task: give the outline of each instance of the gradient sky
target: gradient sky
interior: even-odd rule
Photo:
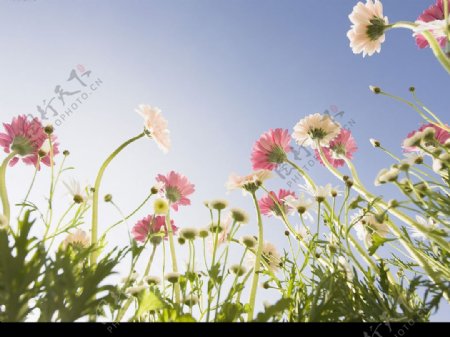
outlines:
[[[159,106],[168,120],[172,136],[173,150],[164,156],[152,141],[140,140],[117,158],[105,176],[101,194],[112,193],[116,202],[126,214],[145,198],[157,174],[175,170],[187,175],[196,186],[192,207],[183,208],[173,217],[179,225],[204,226],[210,220],[202,201],[226,196],[233,205],[250,209],[251,200],[236,192],[226,195],[224,184],[230,172],[247,173],[252,169],[249,158],[252,145],[262,132],[275,127],[292,128],[297,121],[308,114],[336,108],[345,112],[342,123],[349,123],[359,148],[354,160],[363,181],[371,186],[378,171],[391,163],[385,154],[372,148],[368,140],[373,137],[382,140],[383,145],[399,154],[401,140],[422,121],[414,111],[385,97],[375,96],[368,90],[368,85],[377,85],[392,93],[408,96],[408,87],[414,85],[423,101],[442,117],[448,119],[448,101],[449,78],[428,50],[418,50],[409,31],[399,30],[389,32],[381,54],[368,58],[352,55],[346,35],[349,25],[348,15],[357,1],[271,0],[163,0],[159,1],[117,0],[76,1],[60,0],[1,0],[0,5],[0,121],[8,121],[17,114],[37,114],[36,106],[53,97],[57,84],[72,92],[83,88],[74,81],[67,82],[71,70],[81,65],[92,72],[86,83],[98,80],[95,91],[87,90],[89,97],[56,129],[62,147],[71,151],[69,163],[77,168],[66,176],[92,182],[101,163],[119,144],[142,131],[142,120],[134,111],[138,104],[144,103]],[[433,0],[399,1],[384,1],[386,14],[390,21],[414,20]],[[23,198],[33,169],[20,165],[8,172],[8,182],[12,201]],[[285,246],[282,227],[277,221],[267,221],[266,235],[281,246]],[[32,197],[41,200],[46,195],[48,171],[42,170]],[[101,227],[106,227],[121,216],[109,206],[102,204]],[[319,183],[334,181],[324,168],[317,163],[308,170]],[[111,244],[125,244],[126,227],[115,230]],[[449,306],[442,308],[436,319],[449,320]],[[57,193],[63,208],[68,202],[62,188]],[[254,220],[241,233],[254,233],[256,228]],[[277,178],[269,186],[286,187],[286,182]],[[265,297],[261,291],[258,296],[259,304]],[[143,210],[135,220],[149,213]]]

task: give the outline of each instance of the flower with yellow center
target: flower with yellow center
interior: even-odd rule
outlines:
[[[154,213],[157,214],[163,215],[167,214],[169,210],[169,206],[166,200],[161,198],[159,198],[155,200],[154,205]]]

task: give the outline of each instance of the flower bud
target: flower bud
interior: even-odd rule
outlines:
[[[77,194],[73,196],[73,199],[74,203],[79,204],[83,203],[84,200],[82,196]]]
[[[198,230],[195,228],[184,228],[180,230],[179,235],[182,238],[186,240],[192,241],[196,238],[198,234]]]
[[[248,248],[250,249],[255,247],[257,243],[257,241],[255,237],[250,235],[245,235],[240,238],[240,242]]]
[[[369,89],[375,94],[379,94],[381,93],[381,89],[379,87],[375,86],[369,86]]]
[[[145,277],[144,277],[143,281],[149,285],[156,285],[160,283],[161,281],[161,279],[157,276],[147,276]]]
[[[192,307],[199,303],[199,298],[195,295],[192,294],[183,300],[184,304],[190,307]]]
[[[397,200],[393,199],[391,199],[388,203],[388,207],[391,208],[395,208],[399,206],[399,202]]]
[[[236,208],[234,208],[230,210],[232,219],[237,223],[245,224],[248,223],[249,219],[249,218],[246,212],[243,210]]]
[[[44,131],[47,135],[51,135],[54,131],[54,127],[53,126],[49,124],[50,125],[48,125],[44,127]]]
[[[261,286],[265,289],[269,289],[270,287],[270,281],[266,281],[262,283]]]
[[[165,278],[166,280],[173,284],[178,283],[181,275],[178,273],[176,272],[166,273]]]
[[[209,229],[203,228],[201,229],[200,229],[198,233],[199,237],[203,239],[209,236]]]
[[[237,264],[230,266],[230,272],[231,272],[239,277],[244,275],[246,272],[247,271],[245,267],[241,265]]]
[[[112,195],[110,194],[106,194],[104,197],[104,201],[107,202],[111,202],[112,200]]]
[[[371,138],[370,141],[371,145],[376,148],[380,147],[381,145],[380,141],[379,141],[375,139]]]
[[[209,202],[209,204],[210,208],[218,210],[222,210],[226,208],[228,206],[228,202],[225,200],[221,199],[217,199]]]

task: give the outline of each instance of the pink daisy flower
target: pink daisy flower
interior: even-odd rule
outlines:
[[[358,149],[356,143],[349,130],[345,129],[341,129],[339,134],[334,139],[329,142],[329,147],[322,147],[322,151],[327,159],[333,167],[337,168],[344,165],[345,161],[341,158],[345,157],[352,160],[353,153]],[[319,152],[316,148],[316,157],[323,165],[324,163],[320,157]]]
[[[436,0],[436,4],[432,5],[428,8],[418,17],[417,21],[426,22],[431,22],[439,20],[445,20],[444,7],[444,0]],[[427,41],[423,35],[417,34],[415,37],[417,46],[422,49],[427,47],[429,45]],[[446,37],[442,36],[437,38],[439,43],[443,48],[446,44]],[[447,0],[449,4],[450,9],[450,0]]]
[[[17,117],[14,117],[11,123],[3,123],[5,133],[0,133],[0,147],[3,147],[4,153],[11,153],[11,151],[15,151],[18,156],[15,156],[8,165],[13,166],[19,161],[19,157],[21,157],[23,162],[29,165],[33,165],[39,169],[41,162],[50,167],[50,144],[48,136],[45,132],[41,122],[37,118],[29,119],[26,115],[21,115]],[[54,135],[52,135],[53,155],[59,154],[58,144]]]
[[[287,129],[276,128],[278,129],[271,129],[262,135],[254,145],[251,157],[251,159],[253,166],[253,170],[263,169],[272,170],[282,163],[286,160],[286,154],[292,150],[290,145],[291,137]]]
[[[424,124],[417,130],[413,131],[408,134],[406,138],[403,142],[403,148],[405,152],[409,152],[420,151],[420,150],[417,146],[413,146],[414,143],[422,141],[424,137],[423,131],[428,128],[434,129],[434,136],[432,140],[426,140],[424,144],[425,147],[429,147],[433,148],[436,144],[436,142],[442,145],[450,138],[450,133],[447,131],[433,124]]]
[[[260,206],[261,213],[269,217],[273,215],[277,216],[281,216],[281,211],[278,205],[281,205],[284,214],[291,210],[291,207],[286,204],[285,198],[289,196],[296,197],[295,193],[291,191],[283,189],[279,189],[278,194],[272,191],[268,194],[260,199],[258,202],[259,208]],[[276,202],[273,200],[275,198]]]
[[[173,209],[177,211],[179,205],[190,205],[190,201],[187,197],[195,191],[195,186],[189,182],[188,178],[185,176],[173,171],[172,171],[165,176],[160,174],[156,178],[157,182],[159,182],[163,184],[161,191],[170,202]]]
[[[165,216],[160,216],[148,215],[148,216],[137,222],[131,231],[134,239],[140,242],[145,242],[149,235],[158,233],[164,230],[166,240],[168,235],[166,225],[166,220]],[[174,224],[174,220],[171,220],[171,224],[173,232],[176,233],[178,229]]]

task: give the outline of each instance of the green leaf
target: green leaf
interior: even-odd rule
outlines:
[[[175,320],[175,322],[188,322],[188,323],[192,322],[196,322],[196,320],[189,314],[183,314],[185,315],[178,316]]]
[[[258,322],[266,322],[271,318],[276,315],[283,312],[284,310],[288,309],[290,305],[292,300],[287,298],[283,298],[273,305],[266,307],[265,311],[257,315],[256,320]]]
[[[369,255],[371,255],[375,254],[375,253],[379,247],[383,246],[386,242],[394,241],[397,239],[390,239],[381,237],[379,234],[375,233],[373,233],[372,236],[372,245],[369,247],[368,252],[369,250]]]
[[[138,300],[139,306],[136,315],[138,317],[145,313],[145,312],[152,311],[164,308],[165,306],[164,302],[156,295],[152,292],[148,290],[145,290],[138,295]]]
[[[233,322],[237,320],[241,314],[245,312],[244,309],[243,305],[240,303],[232,303],[226,302],[222,304],[222,306],[221,311],[218,316],[218,321],[221,322]]]

